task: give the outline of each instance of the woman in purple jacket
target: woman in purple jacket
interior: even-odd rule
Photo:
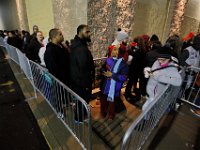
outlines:
[[[126,47],[122,45],[118,46],[115,46],[115,47],[111,54],[111,57],[106,59],[106,67],[104,73],[103,73],[106,78],[106,79],[104,82],[103,88],[102,93],[103,91],[103,95],[101,98],[101,113],[103,117],[109,116],[108,117],[109,119],[113,119],[115,115],[115,104],[119,98],[120,101],[120,94],[122,86],[124,82],[127,78],[128,70],[128,66],[126,62],[122,58],[116,57],[119,56],[123,56],[123,54],[126,50]]]

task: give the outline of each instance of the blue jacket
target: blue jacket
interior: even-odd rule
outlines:
[[[127,64],[123,59],[119,66],[117,73],[113,73],[112,68],[114,68],[114,66],[116,62],[113,58],[107,58],[106,61],[106,70],[104,71],[110,71],[112,72],[112,80],[113,78],[116,82],[115,93],[115,97],[119,97],[120,96],[120,92],[123,84],[124,82],[127,78],[128,70],[128,66]],[[111,79],[111,78],[106,78],[105,82],[104,80],[103,90],[103,94],[108,95],[110,89]]]

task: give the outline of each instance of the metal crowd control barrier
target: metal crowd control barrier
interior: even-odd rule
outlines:
[[[34,85],[38,92],[43,96],[54,111],[61,120],[66,127],[71,133],[79,143],[83,149],[91,149],[91,117],[90,108],[88,104],[79,96],[61,82],[49,73],[48,73],[47,69],[44,68],[38,64],[32,61],[30,61],[31,71],[32,69]]]
[[[0,41],[1,47],[3,47],[4,48],[7,55],[7,56],[17,64],[21,67],[20,68],[25,75],[27,79],[28,79],[31,83],[33,87],[33,79],[31,70],[28,58],[26,57],[24,53],[23,53],[18,49],[6,43],[1,39]],[[36,92],[34,88],[34,96],[32,97],[28,97],[28,99],[31,99],[36,98]]]
[[[52,75],[44,68],[38,64],[34,62],[29,60],[21,51],[10,45],[6,43],[0,37],[0,45],[6,49],[7,54],[14,62],[18,64],[32,84],[35,90],[37,90],[44,98],[68,130],[75,138],[83,149],[87,149],[92,150],[91,139],[91,113],[89,105],[79,96]]]
[[[31,81],[31,82],[33,86],[33,78],[31,70],[29,61],[27,57],[26,57],[24,53],[23,53],[19,50],[17,48],[17,52],[19,61],[19,65],[21,69],[21,71],[22,69],[27,78]]]
[[[19,60],[17,50],[16,48],[8,44],[6,44],[5,47],[7,51],[8,55],[10,58],[11,59],[17,64],[20,65],[19,62]]]
[[[0,45],[6,49],[7,54],[10,59],[11,59],[20,66],[20,69],[23,70],[23,71],[28,79],[31,80],[32,78],[32,73],[30,69],[30,66],[28,58],[26,57],[24,53],[23,53],[18,49],[4,42],[2,38],[0,38]]]
[[[192,66],[185,69],[185,76],[182,87],[180,92],[179,99],[199,109],[200,109],[200,72],[200,68],[194,67],[193,68]]]
[[[165,90],[163,90],[162,94],[155,99],[149,106],[146,110],[142,112],[139,116],[128,129],[125,134],[123,138],[121,146],[121,150],[137,150],[141,149],[147,139],[163,115],[171,108],[175,103],[180,87],[175,87],[168,85],[167,85]]]
[[[0,44],[6,47],[9,57],[18,64],[19,64],[21,68],[30,81],[32,82],[34,87],[44,98],[68,130],[75,138],[83,149],[92,149],[91,138],[91,113],[89,105],[80,97],[69,88],[53,76],[44,68],[38,64],[34,62],[27,59],[25,55],[15,48],[9,45],[4,43],[0,37]],[[142,112],[139,116],[128,129],[125,134],[123,138],[121,146],[121,150],[129,149],[134,150],[141,149],[145,142],[148,138],[150,134],[163,115],[171,107],[172,107],[175,102],[180,89],[179,87],[175,87],[167,85],[165,89],[149,106],[146,110]],[[96,73],[95,77],[96,81],[95,87],[99,86],[100,76],[100,69],[105,61],[106,57],[94,59]]]

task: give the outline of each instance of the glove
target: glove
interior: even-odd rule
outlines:
[[[144,70],[144,74],[145,78],[149,78],[152,73],[151,72],[151,68],[149,67],[145,67]]]

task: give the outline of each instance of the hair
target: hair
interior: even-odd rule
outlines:
[[[15,31],[14,30],[10,30],[12,31],[8,31],[13,35],[15,35]]]
[[[145,41],[144,41],[143,37],[139,36],[138,36],[134,38],[134,43],[135,41],[138,45],[140,52],[145,53],[146,53]]]
[[[24,36],[26,32],[25,30],[24,30],[21,31]]]
[[[77,30],[77,34],[78,34],[86,27],[88,27],[88,25],[82,24],[78,26]]]
[[[70,46],[70,42],[67,40],[66,39],[65,44],[68,46]]]
[[[159,39],[157,35],[155,34],[153,34],[150,39],[150,41],[159,41]]]
[[[36,26],[35,24],[33,27],[34,30],[34,28],[38,28],[37,24]]]
[[[118,53],[122,55],[124,55],[126,51],[124,49],[120,47],[119,48]]]
[[[172,48],[172,50],[173,50],[178,53],[179,50],[181,45],[180,43],[180,39],[179,36],[175,35],[173,35],[169,37],[166,42],[165,45]]]
[[[162,47],[162,43],[159,41],[154,41],[152,45],[152,49],[157,49],[161,47]]]
[[[42,33],[42,31],[37,31],[36,34],[37,36],[37,33]]]
[[[200,34],[198,34],[194,37],[193,41],[193,44],[196,45],[196,44],[199,45],[200,43]]]
[[[117,31],[121,31],[121,28],[118,28]]]
[[[56,37],[56,36],[58,33],[59,29],[55,28],[54,28],[50,30],[49,33],[49,39],[51,40]]]
[[[194,38],[193,42],[193,46],[196,50],[200,50],[200,34],[197,34]]]

